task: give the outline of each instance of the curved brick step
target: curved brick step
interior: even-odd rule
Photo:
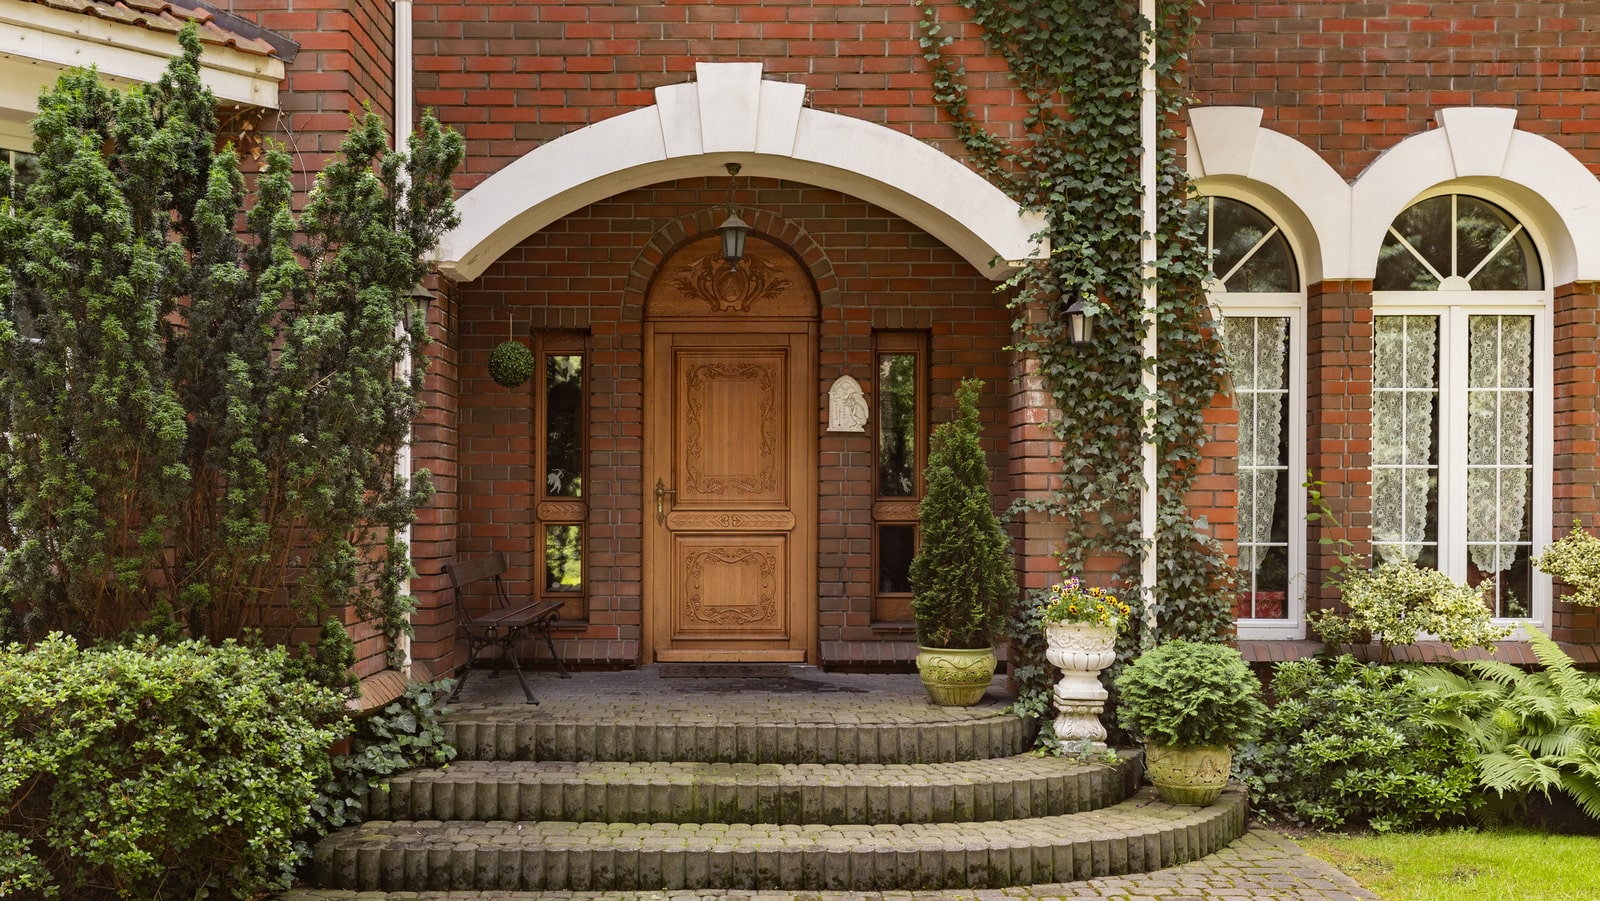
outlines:
[[[1180,807],[1160,802],[1148,788],[1118,805],[1072,815],[990,822],[868,826],[532,822],[375,821],[328,837],[315,848],[316,882],[324,888],[395,891],[486,890],[632,891],[686,888],[879,890],[1000,887],[1076,880],[1173,866],[1216,851],[1244,833],[1246,806],[1244,793],[1235,787],[1209,808]]]
[[[1023,753],[1031,743],[1032,734],[1020,716],[1002,713],[998,707],[937,708],[930,705],[824,706],[816,705],[730,713],[705,704],[657,704],[637,709],[609,709],[599,718],[594,707],[547,704],[540,706],[478,708],[449,716],[445,723],[446,738],[457,746],[460,760],[654,761],[793,764],[874,763],[928,763],[1008,757]]]
[[[644,823],[772,823],[877,824],[979,821],[1044,817],[1095,809],[1124,800],[1138,785],[1137,755],[1127,752],[1120,766],[1112,767],[1030,755],[989,760],[928,764],[747,764],[639,762],[507,762],[467,761],[446,768],[405,773],[389,780],[389,790],[368,795],[367,819],[423,820],[551,820]]]

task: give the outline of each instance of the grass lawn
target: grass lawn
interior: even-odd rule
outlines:
[[[1294,840],[1312,854],[1336,866],[1387,901],[1461,901],[1475,898],[1496,901],[1596,901],[1600,896],[1600,838],[1556,835],[1529,831],[1501,831],[1479,832],[1462,830],[1436,833],[1383,836],[1297,835]]]

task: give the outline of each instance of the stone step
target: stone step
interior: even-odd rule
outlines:
[[[467,761],[444,768],[400,774],[389,781],[389,789],[368,795],[367,818],[394,820],[544,820],[653,823],[895,824],[1020,819],[1060,815],[1099,808],[1125,799],[1138,787],[1138,755],[1127,751],[1117,767],[1029,755],[987,760],[929,764],[793,764],[523,761]]]
[[[1246,808],[1243,792],[1233,787],[1217,803],[1203,809],[1168,805],[1147,789],[1117,805],[1069,815],[986,822],[888,825],[794,825],[543,822],[373,821],[328,837],[314,850],[315,878],[321,888],[387,891],[493,890],[504,891],[636,891],[702,889],[883,891],[895,889],[990,888],[1087,879],[1177,865],[1216,851],[1244,833]]]
[[[1024,753],[1033,738],[1025,721],[994,706],[971,708],[935,708],[925,704],[912,708],[811,707],[798,710],[777,709],[728,713],[708,706],[662,704],[635,710],[610,711],[602,719],[593,707],[565,707],[549,702],[541,706],[478,708],[449,716],[445,723],[446,738],[458,747],[458,760],[637,761],[794,764],[931,763],[1009,757]]]

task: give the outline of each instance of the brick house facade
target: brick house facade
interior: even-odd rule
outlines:
[[[426,402],[412,451],[440,490],[411,534],[418,606],[411,656],[437,673],[459,662],[452,597],[439,567],[458,557],[505,551],[514,591],[568,600],[557,642],[568,662],[622,667],[668,659],[778,659],[841,667],[904,666],[915,653],[899,568],[911,545],[917,462],[959,379],[974,374],[989,382],[983,416],[997,505],[1042,488],[1050,470],[1045,404],[1009,345],[1011,313],[994,289],[1007,261],[1032,255],[1029,219],[972,173],[931,89],[913,4],[791,2],[750,4],[235,0],[215,18],[221,50],[253,61],[277,94],[235,103],[254,132],[289,143],[304,171],[317,171],[362,103],[404,123],[425,106],[467,138],[467,160],[457,179],[464,221],[439,250]],[[1570,609],[1525,561],[1573,520],[1600,514],[1597,455],[1600,246],[1600,5],[1585,2],[1449,3],[1223,3],[1203,6],[1189,71],[1196,104],[1186,119],[1188,164],[1215,211],[1218,247],[1242,221],[1264,236],[1216,295],[1234,351],[1272,362],[1215,402],[1209,470],[1192,499],[1248,573],[1238,634],[1252,656],[1278,659],[1304,650],[1305,612],[1332,601],[1322,583],[1333,560],[1319,538],[1348,537],[1359,551],[1408,555],[1464,577],[1500,579],[1500,614],[1541,624],[1593,663],[1600,630],[1594,612]],[[751,246],[782,270],[806,315],[735,315],[751,345],[802,334],[781,374],[814,400],[799,429],[772,426],[814,492],[797,527],[709,526],[680,493],[680,524],[656,512],[655,480],[686,479],[695,408],[692,366],[767,359],[716,342],[718,305],[689,316],[678,279],[731,206],[753,227]],[[1023,107],[957,8],[942,8],[989,126],[1018,135]],[[751,620],[767,608],[697,595],[706,584],[768,596],[763,554],[797,578],[774,590],[798,617],[724,650],[695,622]],[[506,390],[488,378],[487,357],[508,336],[536,350],[541,371],[532,384]],[[1053,578],[1049,525],[1021,520],[1014,528],[1023,583],[1037,587]],[[136,17],[75,14],[124,38],[206,10],[152,1]],[[1480,273],[1433,271],[1461,255],[1410,238],[1492,231]],[[862,431],[830,429],[829,389],[845,375],[863,387],[869,417]],[[68,5],[0,0],[4,29],[56,28]],[[1341,532],[1306,525],[1299,484],[1312,473],[1342,520]],[[1485,451],[1480,407],[1494,397],[1496,431],[1527,435]],[[764,453],[731,447],[727,466],[761,465]],[[1400,348],[1419,368],[1396,375],[1383,348]],[[728,387],[726,411],[766,409]],[[1509,362],[1478,378],[1490,344]],[[26,150],[9,125],[0,146]],[[29,110],[10,98],[13,122]]]

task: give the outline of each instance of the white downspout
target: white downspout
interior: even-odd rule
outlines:
[[[413,0],[394,0],[394,83],[393,138],[395,150],[400,153],[409,152],[409,139],[413,129]],[[412,447],[409,429],[407,437],[398,450],[396,464],[397,477],[408,483],[413,474]],[[399,637],[402,671],[409,679],[413,665],[411,637],[408,630]],[[413,373],[413,362],[408,343],[404,343],[405,350],[399,366],[399,378],[408,383]],[[408,564],[411,560],[411,529],[408,525],[401,530],[399,541]],[[411,594],[410,578],[401,581],[398,591],[403,595]],[[399,338],[404,342],[405,324],[409,316],[399,324]],[[408,296],[404,302],[412,306],[415,300]]]
[[[1142,375],[1144,428],[1148,430],[1143,445],[1143,487],[1140,500],[1141,538],[1145,551],[1141,571],[1141,587],[1147,604],[1146,641],[1153,641],[1159,623],[1153,602],[1158,570],[1156,531],[1158,515],[1158,449],[1155,442],[1158,337],[1156,268],[1157,186],[1156,47],[1155,42],[1156,0],[1141,0],[1141,15],[1150,27],[1143,48],[1140,130],[1141,134],[1140,176],[1142,185],[1141,270],[1143,311],[1148,323],[1141,353],[1145,363]]]

